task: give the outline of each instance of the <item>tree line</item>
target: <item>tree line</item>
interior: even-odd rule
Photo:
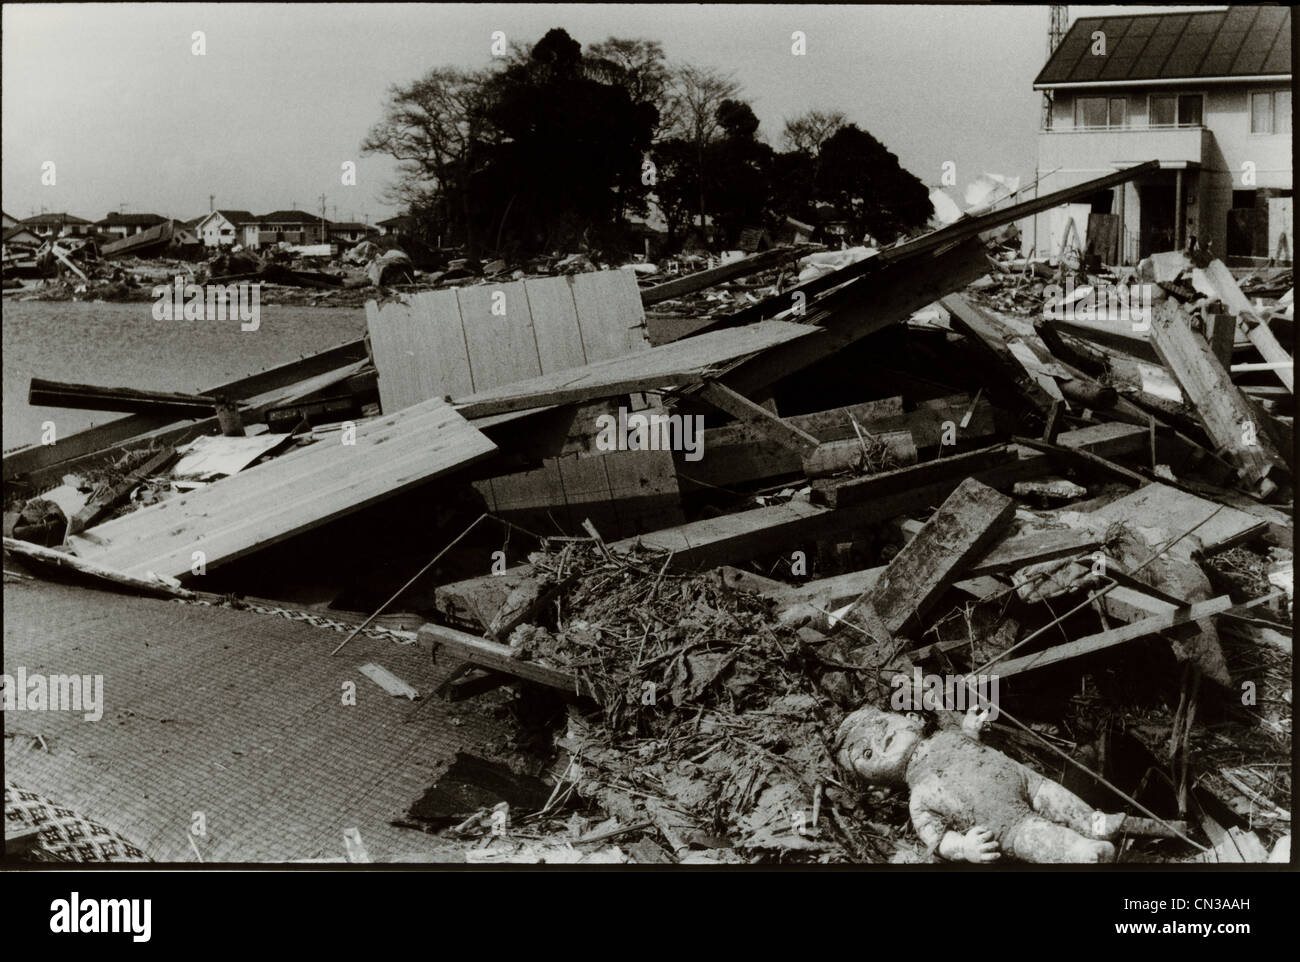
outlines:
[[[408,84],[391,86],[383,117],[363,140],[362,151],[395,157],[399,171],[388,198],[410,212],[426,242],[462,246],[474,257],[489,253],[514,257],[591,248],[613,254],[641,248],[634,225],[656,202],[667,228],[667,249],[678,250],[695,229],[708,224],[713,248],[733,248],[744,228],[776,228],[787,216],[812,226],[840,223],[854,243],[868,236],[885,243],[925,225],[932,211],[925,185],[901,167],[893,152],[837,111],[811,110],[785,121],[779,150],[760,139],[758,119],[734,78],[711,67],[668,62],[660,42],[616,37],[584,48],[558,27],[533,44],[516,44],[490,66],[475,71],[441,66]]]

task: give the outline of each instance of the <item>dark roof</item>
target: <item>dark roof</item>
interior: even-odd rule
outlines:
[[[167,219],[160,215],[149,213],[126,213],[110,212],[105,218],[97,222],[97,226],[105,227],[118,226],[151,226]]]
[[[255,218],[249,218],[258,223],[308,223],[313,224],[322,222],[322,218],[317,215],[305,211],[291,210],[280,210]]]
[[[414,218],[409,215],[400,215],[377,222],[377,226],[384,227],[392,227],[405,226],[414,222]]]
[[[363,230],[367,231],[377,229],[371,225],[359,222],[332,222],[329,229],[336,230]]]
[[[1035,80],[1034,86],[1168,81],[1180,79],[1254,77],[1265,75],[1291,75],[1291,8],[1275,6],[1234,6],[1229,10],[1081,18],[1074,23]],[[1092,54],[1093,34],[1099,31],[1105,36],[1105,54]]]
[[[20,222],[29,226],[56,226],[64,224],[83,225],[89,224],[93,222],[65,213],[46,213],[24,219]]]
[[[31,236],[36,237],[33,231],[27,226],[21,223],[4,230],[2,237],[3,241],[7,242],[12,238],[22,233],[25,233]]]
[[[209,213],[219,213],[233,225],[238,226],[250,222],[254,220],[253,216],[250,211],[242,210],[219,209]],[[209,214],[199,220],[205,219]]]

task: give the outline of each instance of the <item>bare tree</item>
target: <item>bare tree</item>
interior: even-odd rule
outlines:
[[[473,169],[475,145],[490,133],[485,118],[489,73],[438,67],[407,86],[392,85],[384,118],[373,127],[361,144],[362,153],[383,153],[399,161],[399,179],[389,188],[388,195],[410,207],[434,207],[441,210],[444,221],[450,221],[453,197],[459,200],[462,215],[469,219],[468,173]]]
[[[670,135],[691,145],[695,152],[699,190],[699,215],[701,231],[705,228],[706,205],[705,200],[705,159],[708,146],[722,134],[723,129],[718,119],[718,109],[724,102],[739,97],[740,87],[731,74],[724,74],[713,68],[684,64],[674,65],[671,72],[668,95],[669,116],[663,127]]]
[[[670,76],[662,46],[658,41],[610,37],[604,41],[587,47],[587,55],[594,71],[599,70],[601,81],[622,85],[634,104],[652,104],[664,114]]]
[[[847,117],[840,111],[810,110],[794,118],[786,119],[782,137],[784,147],[789,151],[798,151],[814,156],[818,154],[823,143],[847,123]]]

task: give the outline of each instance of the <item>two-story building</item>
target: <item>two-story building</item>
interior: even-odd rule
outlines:
[[[325,244],[329,242],[329,222],[317,215],[301,210],[279,210],[255,218],[251,217],[243,227],[243,242],[245,247],[252,248],[275,245],[284,242],[295,246]]]
[[[1153,159],[1160,162],[1160,171],[1087,199],[1091,213],[1117,215],[1118,243],[1112,247],[1121,263],[1129,264],[1153,252],[1197,245],[1228,261],[1273,257],[1293,251],[1291,208],[1292,177],[1291,12],[1288,7],[1234,6],[1229,9],[1080,18],[1070,28],[1033,83],[1036,90],[1051,92],[1052,103],[1038,141],[1038,192],[1044,194]],[[1060,245],[1061,218],[1047,211],[1021,227],[1024,246],[1046,254]]]
[[[202,244],[207,247],[214,248],[233,245],[241,241],[244,225],[254,220],[250,211],[225,209],[213,211],[201,218],[195,230]]]

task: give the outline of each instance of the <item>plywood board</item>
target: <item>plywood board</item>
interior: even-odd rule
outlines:
[[[494,452],[495,445],[438,398],[358,425],[354,444],[345,445],[334,439],[318,442],[185,495],[181,495],[98,526],[70,539],[79,557],[139,577],[150,571],[173,578],[190,575],[197,551],[208,569],[285,539],[437,477]]]
[[[609,271],[419,293],[381,307],[368,303],[367,318],[383,408],[388,413],[433,397],[458,397],[649,348],[635,276],[626,271]]]

